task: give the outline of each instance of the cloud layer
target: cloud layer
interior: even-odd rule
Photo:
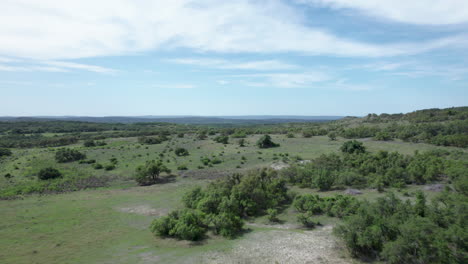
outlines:
[[[186,48],[200,52],[230,53],[234,52],[257,53],[281,53],[292,52],[316,55],[377,57],[403,55],[419,53],[441,48],[462,46],[468,44],[468,38],[463,35],[454,36],[423,42],[412,42],[372,43],[342,38],[324,30],[307,26],[307,20],[297,8],[282,1],[276,0],[250,1],[246,0],[230,1],[200,0],[145,0],[135,1],[129,0],[71,1],[49,0],[7,0],[2,2],[0,13],[0,55],[15,57],[52,60],[117,55],[125,55],[154,50]],[[401,21],[425,22],[422,17],[430,17],[438,24],[466,22],[466,8],[458,8],[455,4],[463,1],[445,0],[449,4],[442,5],[440,0],[425,13],[421,11],[411,19],[410,13],[421,6],[424,1],[378,1],[382,5],[371,4],[376,1],[347,1],[332,0],[328,1],[308,1],[316,5],[326,5],[336,8],[355,8],[367,13]],[[439,13],[454,12],[452,18],[448,15],[431,17],[441,6],[449,6]],[[410,6],[405,9],[398,9],[402,6]]]

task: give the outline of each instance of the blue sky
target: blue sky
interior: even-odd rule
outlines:
[[[91,116],[124,115],[362,115],[369,113],[400,113],[426,108],[468,105],[468,0],[312,0],[268,1],[162,0],[158,1],[104,0],[97,1],[19,0],[3,0],[0,12],[0,115],[86,115]]]

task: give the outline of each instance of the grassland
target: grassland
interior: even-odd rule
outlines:
[[[227,173],[271,165],[282,159],[279,155],[287,153],[288,157],[299,156],[305,160],[315,158],[324,153],[337,152],[344,140],[330,141],[327,137],[289,138],[284,135],[273,135],[273,140],[282,146],[261,151],[254,145],[259,136],[249,136],[245,147],[238,146],[233,139],[226,145],[215,143],[211,138],[204,140],[195,140],[194,134],[181,138],[174,138],[161,144],[151,145],[141,145],[136,138],[107,139],[107,146],[84,148],[82,143],[70,146],[85,153],[88,159],[95,159],[98,163],[107,164],[111,158],[117,158],[118,163],[114,171],[96,170],[89,164],[70,163],[58,164],[54,161],[55,148],[13,149],[13,156],[4,159],[0,164],[0,176],[9,173],[15,176],[11,179],[0,178],[0,189],[37,181],[35,176],[42,167],[53,166],[64,172],[66,177],[94,176],[110,178],[107,187],[58,194],[40,195],[26,195],[21,199],[0,201],[0,263],[235,263],[280,262],[299,263],[306,258],[314,258],[319,263],[353,263],[327,229],[339,220],[322,216],[318,219],[324,226],[313,231],[306,231],[299,226],[296,220],[296,213],[293,208],[286,208],[279,216],[280,224],[272,225],[263,217],[249,220],[246,233],[238,239],[230,240],[210,234],[210,238],[198,243],[156,238],[148,230],[149,223],[155,218],[181,206],[181,196],[187,190],[197,185],[204,186],[211,178],[221,177]],[[140,187],[131,179],[137,166],[148,160],[159,158],[162,152],[167,165],[178,175],[174,182],[144,187]],[[369,151],[374,152],[379,150],[398,151],[405,154],[437,148],[456,149],[423,144],[406,143],[398,141],[381,142],[370,140],[363,141]],[[197,168],[202,165],[200,157],[220,157],[224,161],[212,167]],[[301,250],[305,252],[303,256],[293,256],[297,250],[297,244],[286,242],[299,239],[312,246]],[[316,190],[291,187],[298,193],[317,193],[327,196],[341,191],[321,192]],[[373,199],[383,194],[369,188],[359,199]],[[184,157],[177,157],[172,150],[178,147],[185,147],[191,155]],[[405,191],[411,194],[423,186],[410,186]],[[177,171],[178,165],[186,165],[190,170],[181,172]],[[253,243],[262,243],[263,247],[255,247]],[[323,242],[321,249],[313,244]],[[402,192],[396,192],[399,196],[404,197]]]

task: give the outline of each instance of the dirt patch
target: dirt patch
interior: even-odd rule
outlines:
[[[352,263],[350,259],[342,256],[344,251],[337,241],[335,237],[331,234],[332,226],[326,226],[315,230],[299,232],[295,231],[277,230],[261,232],[248,233],[245,238],[235,245],[233,249],[227,252],[214,252],[208,253],[204,256],[203,263],[324,263],[335,263],[339,264]]]
[[[117,208],[118,211],[126,213],[130,213],[143,215],[150,216],[162,216],[167,215],[167,214],[169,210],[167,209],[155,209],[148,205],[136,205],[138,206],[129,207],[125,207]]]
[[[158,263],[158,262],[160,259],[160,257],[150,252],[147,252],[139,254],[140,260],[138,263],[143,264],[149,264]]]
[[[426,185],[424,188],[424,190],[428,191],[439,192],[443,191],[444,189],[444,185],[442,184],[434,184],[430,185]]]
[[[271,165],[269,166],[274,170],[279,170],[284,169],[290,167],[290,165],[282,162],[276,162],[278,163],[274,163]]]
[[[264,228],[273,228],[289,230],[292,229],[300,229],[301,227],[300,225],[296,224],[269,224],[251,223],[246,223],[247,226],[259,227]]]
[[[193,170],[185,171],[180,174],[182,178],[189,178],[202,180],[205,179],[216,179],[226,177],[231,175],[237,171],[229,170],[215,170],[205,169],[201,169],[199,170]]]
[[[344,192],[345,194],[352,195],[359,195],[363,193],[359,190],[355,189],[348,188],[350,189],[346,189]]]

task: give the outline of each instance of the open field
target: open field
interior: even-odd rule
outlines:
[[[122,138],[108,139],[106,146],[86,148],[81,143],[69,146],[86,154],[88,159],[94,159],[98,163],[105,165],[110,163],[110,159],[116,158],[118,163],[114,170],[109,171],[93,169],[92,164],[67,163],[55,164],[54,157],[56,148],[13,149],[14,156],[1,160],[0,175],[8,173],[12,174],[14,178],[8,179],[0,177],[0,188],[7,188],[16,184],[26,184],[32,181],[36,181],[35,176],[40,169],[50,166],[55,166],[66,175],[94,176],[111,178],[111,182],[126,181],[133,177],[136,167],[143,164],[148,160],[153,160],[162,158],[173,172],[177,172],[177,166],[186,165],[190,172],[179,172],[191,176],[209,178],[237,171],[241,172],[253,168],[268,166],[275,162],[280,162],[282,158],[279,154],[288,154],[289,158],[299,157],[305,160],[316,158],[322,154],[338,152],[340,146],[347,140],[339,138],[335,141],[330,141],[326,136],[318,136],[310,138],[303,138],[298,136],[294,138],[288,138],[284,135],[272,135],[274,141],[280,143],[280,147],[267,149],[258,149],[255,144],[259,137],[258,135],[246,137],[246,147],[241,147],[236,144],[237,139],[231,139],[231,143],[225,145],[214,142],[211,138],[204,140],[195,140],[194,135],[183,138],[174,138],[161,144],[143,145],[137,142],[137,138]],[[416,151],[426,151],[434,149],[441,149],[467,151],[462,149],[453,147],[438,147],[422,143],[410,143],[398,141],[376,141],[368,139],[362,141],[369,151],[376,152],[380,150],[397,151],[403,154],[412,154]],[[203,157],[216,158],[222,159],[222,163],[207,167],[199,160]],[[183,147],[189,151],[189,156],[179,157],[174,154],[174,148]]]

